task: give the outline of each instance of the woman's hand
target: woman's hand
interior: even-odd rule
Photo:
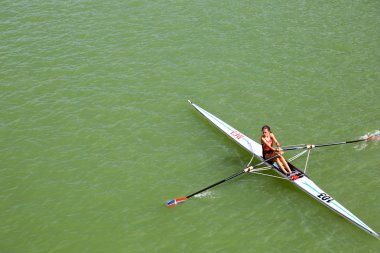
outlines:
[[[276,152],[282,155],[284,153],[281,148],[282,147],[277,147],[275,150]]]

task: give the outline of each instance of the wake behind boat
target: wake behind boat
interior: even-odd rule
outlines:
[[[278,168],[277,164],[270,161],[272,159],[265,160],[262,156],[262,146],[212,114],[188,100],[190,104],[205,117],[219,129],[262,162],[249,169],[246,169],[218,182],[195,193],[189,195],[185,197],[172,200],[167,203],[168,207],[178,204],[199,193],[247,172],[260,174],[263,169],[257,169],[255,168],[262,164],[266,164],[271,169],[277,172],[282,178],[287,180],[311,196],[319,202],[326,206],[371,235],[379,239],[379,235],[362,221],[344,207],[337,201],[320,188],[303,172],[292,164],[288,162],[290,168],[292,169],[293,173],[287,176]],[[301,146],[309,150],[317,145],[302,145],[299,147],[291,147],[285,150],[301,149]],[[357,142],[363,139],[359,140],[320,145],[318,146],[336,145]]]

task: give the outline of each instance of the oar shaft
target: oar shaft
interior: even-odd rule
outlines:
[[[338,145],[354,143],[364,141],[365,141],[369,138],[365,139],[361,139],[348,141],[340,142],[331,143],[323,144],[308,145],[304,144],[299,146],[294,146],[284,147],[281,149],[285,151],[303,149],[319,147],[324,147]]]
[[[216,186],[222,183],[232,179],[244,173],[244,171],[240,171],[242,172],[239,172],[229,177],[219,181],[209,186],[198,191],[187,196],[185,197],[188,198],[189,198],[200,193]]]
[[[188,198],[189,198],[200,193],[216,186],[220,184],[230,180],[245,173],[245,170],[244,170],[242,171],[241,171],[232,175],[227,178],[221,180],[209,186],[198,191],[187,196],[185,197]],[[254,168],[259,166],[270,160],[271,160],[281,155],[282,154],[278,154],[257,164],[252,168]]]
[[[367,139],[357,139],[359,140],[354,140],[342,142],[331,143],[325,144],[317,144],[313,146],[315,147],[322,147],[331,146],[345,144],[355,143],[358,142],[364,141]]]

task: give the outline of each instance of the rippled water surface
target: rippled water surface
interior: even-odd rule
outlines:
[[[380,130],[380,5],[378,1],[343,1],[323,2],[301,1],[12,1],[4,0],[0,12],[0,174],[0,253],[63,252],[369,252],[380,252],[380,242],[329,210],[286,181],[253,175],[243,175],[170,209],[165,208],[166,201],[187,195],[242,170],[251,156],[212,127],[186,101],[190,99],[254,139],[258,140],[262,124],[270,124],[281,144],[325,143],[355,139]],[[380,233],[380,202],[379,141],[323,148],[312,151],[307,173],[317,184],[376,231]],[[302,169],[306,158],[300,158],[295,164]]]

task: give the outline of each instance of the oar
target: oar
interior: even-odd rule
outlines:
[[[322,147],[338,145],[354,143],[364,141],[376,140],[380,138],[380,133],[376,133],[378,134],[371,135],[366,138],[365,138],[354,140],[339,142],[323,144],[304,144],[297,146],[292,146],[282,147],[281,149],[285,151],[286,150],[292,150],[305,149],[309,149],[318,147]]]
[[[277,157],[281,155],[282,154],[278,154],[276,155],[263,161],[264,162],[259,163],[254,166],[249,168],[245,168],[244,170],[234,174],[211,185],[196,192],[189,195],[185,197],[174,199],[167,202],[167,207],[169,208],[181,203],[182,203],[188,199],[200,193],[216,186],[220,184],[230,180],[251,170],[263,164],[268,161]]]

